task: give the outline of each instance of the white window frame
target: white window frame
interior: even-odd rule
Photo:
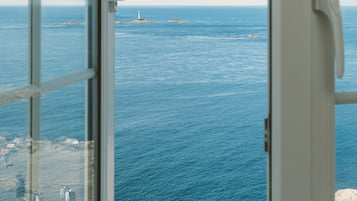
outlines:
[[[279,201],[321,201],[334,200],[335,182],[335,116],[334,57],[331,28],[327,17],[313,10],[313,0],[272,0],[270,5],[272,10],[271,15],[271,94],[271,153],[270,157],[271,163],[270,200]]]
[[[94,156],[87,157],[94,157],[94,181],[85,180],[87,184],[93,182],[94,190],[89,184],[86,190],[85,200],[98,200],[114,201],[114,15],[116,7],[116,1],[112,0],[87,0],[86,16],[88,24],[86,25],[87,31],[87,41],[86,46],[87,51],[86,64],[87,68],[81,71],[43,82],[41,80],[41,0],[28,0],[29,16],[29,81],[27,86],[0,93],[0,106],[9,103],[22,99],[29,99],[28,113],[29,135],[32,139],[32,144],[31,149],[36,149],[41,138],[40,127],[40,100],[41,95],[50,91],[83,81],[87,80],[86,95],[86,135],[90,140],[94,140]],[[28,176],[28,187],[30,190],[39,188],[40,182],[40,159],[38,151],[29,155]],[[33,197],[32,192],[30,192],[29,201]],[[92,162],[87,160],[86,163],[89,164]],[[85,174],[92,175],[90,171]],[[86,179],[91,178],[87,175]]]
[[[98,183],[100,192],[98,198],[101,200],[114,201],[115,177],[114,169],[115,169],[114,159],[115,157],[114,153],[115,149],[114,138],[114,99],[115,101],[114,93],[115,81],[114,70],[115,34],[115,25],[114,14],[116,10],[116,0],[102,0],[100,8],[100,28],[101,32],[99,37],[100,43],[100,70],[98,71],[100,76],[99,84],[100,91],[98,99],[100,99],[100,122],[100,127],[98,136],[100,145],[98,151],[100,154],[98,163],[100,166],[98,174],[100,178]]]

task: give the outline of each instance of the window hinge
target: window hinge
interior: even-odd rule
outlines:
[[[269,153],[270,152],[271,142],[271,120],[268,118],[267,117],[264,121],[264,148],[266,153]]]
[[[120,1],[125,1],[123,0],[108,0],[109,4],[110,2],[109,8],[110,6],[110,11],[111,13],[115,13],[117,10],[117,2]]]
[[[117,0],[108,0],[109,4],[109,12],[111,13],[115,13],[117,9]]]

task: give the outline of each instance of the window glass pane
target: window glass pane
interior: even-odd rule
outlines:
[[[23,137],[21,138],[27,137],[28,134],[27,129],[27,101],[21,100],[23,101],[18,101],[16,102],[3,105],[0,105],[0,129],[1,133],[0,136],[7,138],[7,139],[13,137]]]
[[[357,107],[356,103],[351,105],[340,105],[336,107],[336,190],[347,189],[357,189],[357,158],[356,160],[357,149],[356,145],[357,141],[357,134],[356,136],[357,128],[357,121],[356,117],[357,111]],[[336,80],[336,91],[357,91],[357,68],[356,70],[357,62],[357,40],[356,33],[357,29],[356,18],[357,7],[343,7],[342,12],[344,29],[345,45],[345,77],[341,80]],[[342,196],[343,191],[339,191],[337,195]],[[345,191],[344,196],[348,195],[349,193]]]
[[[84,131],[85,115],[85,86],[84,82],[79,83],[72,86],[66,87],[62,89],[51,92],[42,96],[41,105],[41,138],[44,139],[58,140],[70,137],[74,138],[78,138],[80,141],[85,139]],[[56,130],[56,135],[52,133]]]
[[[266,115],[266,69],[267,58],[266,7],[240,7],[120,7],[116,17],[116,73],[117,77],[116,92],[116,200],[266,200],[266,162],[263,145],[263,129],[262,122]],[[139,9],[142,19],[137,19]]]
[[[29,38],[28,29],[28,7],[24,5],[22,6],[0,6],[0,67],[1,71],[0,76],[0,92],[10,88],[27,85],[28,75],[27,77],[28,68],[28,36]]]
[[[86,68],[85,63],[85,8],[84,6],[46,6],[50,1],[42,1],[45,6],[42,7],[42,62],[42,80],[47,80]]]
[[[60,200],[61,196],[65,196],[66,191],[76,196],[76,200],[85,200],[89,199],[85,195],[87,187],[92,185],[92,180],[85,177],[92,166],[93,156],[92,150],[88,149],[91,143],[88,139],[85,133],[85,83],[83,82],[47,94],[42,97],[41,102],[41,132],[40,155],[39,159],[41,179],[40,188],[38,193],[42,193],[48,200]]]
[[[336,186],[337,190],[342,189],[348,188],[352,188],[357,189],[357,162],[356,158],[357,148],[355,145],[357,141],[357,135],[355,134],[357,131],[356,127],[357,121],[355,117],[357,113],[357,105],[345,105],[341,106],[337,106],[336,109]]]
[[[64,197],[67,193],[71,198],[74,192],[77,200],[93,200],[93,141],[89,140],[85,134],[85,115],[89,114],[85,111],[85,82],[46,94],[41,96],[40,110],[35,100],[32,108],[26,100],[0,105],[0,200],[19,200],[25,197],[29,200],[35,200],[34,195],[39,195],[47,200],[61,200],[60,191]],[[65,2],[60,2],[61,6],[50,4],[56,1],[42,1],[43,5],[42,12],[41,56],[42,74],[42,80],[46,80],[85,68],[84,63],[85,55],[84,0],[81,4],[76,1],[76,6],[68,7]],[[0,75],[0,92],[27,84],[27,78],[30,72],[28,61],[30,57],[29,31],[28,6],[23,5],[16,7],[0,7],[0,67],[2,71]],[[37,111],[41,111],[41,119],[36,119]],[[29,119],[29,111],[34,111],[33,118]],[[41,132],[37,132],[36,123],[39,123]],[[35,122],[33,129],[28,126],[31,122]],[[14,5],[20,3],[13,1]],[[32,130],[32,138],[29,137]],[[5,2],[0,2],[1,6]],[[38,135],[40,140],[36,140]]]
[[[16,197],[25,196],[25,189],[24,189],[27,178],[28,163],[29,153],[28,149],[29,145],[27,121],[27,101],[18,101],[16,102],[0,106],[0,187],[0,200],[16,200]],[[17,179],[16,175],[21,175]]]

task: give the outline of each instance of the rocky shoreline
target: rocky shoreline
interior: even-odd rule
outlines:
[[[357,201],[357,190],[355,189],[342,189],[337,191],[336,190],[335,197],[335,201]]]

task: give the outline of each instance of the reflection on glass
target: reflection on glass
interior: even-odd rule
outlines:
[[[55,77],[61,76],[86,68],[85,63],[85,21],[85,6],[63,7],[57,6],[43,6],[42,9],[42,63],[42,74],[43,80],[48,80]],[[51,1],[43,0],[43,5]]]
[[[28,53],[28,6],[14,7],[10,7],[8,6],[4,7],[0,6],[0,67],[1,71],[0,76],[0,92],[14,87],[23,86],[27,83]]]
[[[2,103],[9,102],[22,98],[31,96],[31,86],[29,91],[21,89],[3,95],[0,109],[0,200],[52,200],[93,200],[93,150],[94,142],[86,136],[85,127],[85,81],[56,91],[34,97],[32,102],[28,99],[6,104]],[[41,37],[41,61],[42,69],[41,76],[42,81],[70,73],[85,68],[85,32],[84,21],[85,9],[83,0],[83,5],[74,7],[42,6]],[[28,6],[21,6],[17,7],[0,7],[0,70],[0,93],[21,86],[26,86],[30,71],[28,61],[31,56],[29,40],[29,31]],[[43,0],[43,5],[53,1]],[[40,131],[35,128],[40,124]],[[37,50],[31,53],[37,54]]]
[[[27,192],[25,189],[26,187],[28,164],[29,149],[30,141],[28,137],[27,126],[27,101],[19,101],[9,104],[1,105],[0,110],[0,200],[16,200],[16,198],[25,197]]]
[[[92,177],[86,178],[92,170],[93,152],[92,153],[93,142],[89,140],[85,134],[85,96],[84,92],[85,88],[84,83],[81,83],[49,93],[43,96],[41,100],[41,140],[39,143],[39,157],[38,157],[40,180],[39,188],[37,193],[41,194],[49,200],[57,200],[67,196],[76,198],[76,200],[88,200],[88,187]]]

